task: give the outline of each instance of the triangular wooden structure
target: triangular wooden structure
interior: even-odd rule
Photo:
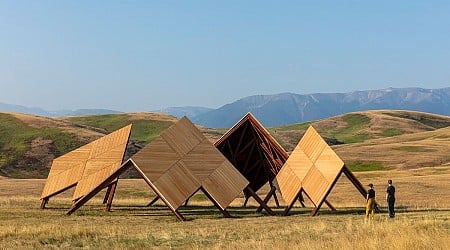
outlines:
[[[91,192],[77,201],[67,214],[71,214],[85,203],[102,189],[118,178],[127,168],[135,168],[151,189],[155,192],[180,220],[185,220],[183,216],[178,212],[178,208],[190,197],[200,189],[225,216],[229,216],[226,207],[244,190],[249,191],[270,214],[274,214],[251,189],[248,182],[202,133],[195,126],[188,118],[184,117],[179,121],[164,131],[164,132],[136,154],[113,173],[103,182]]]
[[[267,183],[273,188],[272,182],[289,156],[282,146],[277,142],[263,126],[251,113],[248,113],[224,134],[215,144],[219,150],[250,183],[252,190],[257,191]],[[251,195],[245,192],[246,202]],[[275,201],[278,207],[278,200],[274,191]]]
[[[276,177],[277,184],[283,198],[288,205],[284,213],[286,216],[303,190],[315,207],[310,215],[312,216],[316,215],[318,211],[335,185],[341,174],[345,174],[361,194],[366,197],[366,191],[363,186],[351,172],[343,162],[312,126],[310,126]]]
[[[131,131],[131,124],[127,126],[115,131],[92,142],[55,159],[53,162],[41,196],[42,201],[41,208],[44,208],[50,197],[54,196],[71,188],[77,186],[73,196],[73,200],[77,200],[88,193],[114,171],[122,165],[124,155]]]

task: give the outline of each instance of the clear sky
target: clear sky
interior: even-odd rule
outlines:
[[[167,1],[63,0],[0,0],[0,102],[39,107],[49,110],[89,108],[104,108],[125,111],[147,111],[173,106],[200,106],[216,108],[249,95],[288,92],[302,94],[340,92],[398,87],[442,88],[450,86],[450,1],[416,0],[400,1],[348,1],[344,0],[316,1],[257,1],[237,0],[215,1],[211,0]]]

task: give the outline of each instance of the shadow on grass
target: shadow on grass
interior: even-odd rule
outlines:
[[[84,206],[72,215],[77,216],[131,216],[163,218],[175,217],[171,210],[165,205],[156,204],[149,207],[144,205],[143,206],[135,205],[121,205],[113,206],[111,212],[105,212],[103,209],[104,207],[97,204],[87,205]],[[254,218],[266,216],[270,216],[264,210],[260,213],[257,212],[257,206],[236,206],[227,208],[228,213],[232,216],[229,218],[225,217],[218,208],[212,205],[188,205],[179,207],[178,212],[184,216],[187,221],[191,221],[197,219],[220,219],[224,218],[229,219],[250,218]],[[321,208],[317,215],[337,215],[365,215],[365,207],[344,207],[333,211],[327,208]],[[412,209],[406,206],[400,206],[396,207],[396,214],[403,214],[419,212],[450,212],[450,209],[440,209],[436,208],[424,209],[416,208]],[[301,207],[294,207],[287,216],[309,216],[310,213],[314,207],[299,208]],[[66,212],[71,208],[69,207],[56,206],[54,207],[49,206],[45,210],[61,211]],[[281,216],[284,211],[284,207],[271,207],[277,216]],[[386,207],[381,209],[378,214],[388,214]]]

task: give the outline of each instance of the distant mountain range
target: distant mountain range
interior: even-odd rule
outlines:
[[[265,126],[277,126],[316,120],[338,115],[350,112],[368,110],[387,109],[419,111],[437,114],[450,115],[450,87],[439,89],[407,88],[391,88],[378,90],[358,91],[346,93],[329,93],[303,94],[285,93],[270,95],[258,95],[246,97],[216,109],[189,106],[183,107],[173,107],[162,109],[157,111],[178,117],[187,116],[197,124],[213,128],[228,128],[235,124],[240,118],[248,112],[252,112]],[[122,113],[118,111],[101,109],[92,109],[49,111],[38,108],[32,108],[16,105],[4,104],[0,103],[0,111],[17,112],[51,117],[64,116],[76,116],[94,114],[105,114]]]
[[[21,113],[30,114],[49,117],[75,116],[89,115],[98,114],[114,114],[121,113],[123,112],[113,110],[103,109],[87,109],[67,110],[47,111],[41,108],[33,107],[29,107],[18,105],[14,105],[10,104],[0,103],[0,111],[13,112]]]
[[[265,126],[274,126],[292,124],[321,119],[350,112],[368,110],[387,109],[420,111],[445,115],[450,115],[450,88],[434,89],[412,88],[389,88],[378,90],[360,91],[345,93],[321,93],[304,95],[291,93],[285,93],[270,95],[258,95],[246,97],[216,109],[210,110],[201,110],[197,107],[192,110],[185,106],[185,114],[197,124],[214,128],[228,128],[235,124],[242,116],[248,112],[252,112]],[[168,113],[180,117],[180,113]],[[171,109],[179,111],[183,108]]]

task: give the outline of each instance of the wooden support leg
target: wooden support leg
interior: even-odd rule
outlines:
[[[247,197],[246,195],[245,200],[243,206],[244,207],[246,207],[249,199],[250,197],[249,196]]]
[[[263,201],[264,204],[267,204],[273,194],[275,194],[276,188],[274,187],[273,186],[266,196]],[[260,205],[257,210],[258,213],[262,211],[263,207]]]
[[[298,199],[300,203],[303,208],[306,207],[304,203],[304,199],[302,194],[301,192]]]
[[[104,196],[103,204],[106,204],[107,202],[111,191],[112,185],[109,185],[106,191],[105,198]]]
[[[224,217],[229,218],[233,217],[229,214],[229,212],[224,209],[222,209],[220,205],[210,196],[208,192],[205,192],[207,191],[203,189],[203,186],[201,189],[204,194],[212,201],[215,207],[219,209],[224,216]]]
[[[271,188],[271,192],[273,188],[274,189],[275,189],[273,193],[273,195],[277,208],[280,207],[279,201],[277,197],[277,195],[275,191],[276,191],[276,187],[275,186],[272,182],[273,181],[269,181],[269,184]],[[265,203],[267,204],[269,200],[268,199]]]
[[[187,206],[190,199],[189,197],[188,200],[187,198],[184,204],[184,206]]]
[[[287,216],[294,205],[295,203],[298,199],[301,194],[301,190],[298,195],[297,193],[297,197],[294,199],[293,200],[286,208],[283,213],[283,216]]]
[[[108,188],[109,192],[106,193],[108,193],[108,197],[107,202],[105,207],[105,211],[109,212],[111,209],[112,203],[115,193],[118,182],[119,181],[115,181],[115,182],[111,184]]]
[[[329,201],[325,200],[325,204],[333,211],[336,211],[336,209]]]
[[[49,198],[45,198],[43,199],[42,200],[40,208],[42,209],[45,209],[45,207],[49,200]]]
[[[155,202],[159,200],[161,198],[158,196],[154,197],[147,205],[147,207],[148,207],[152,206]]]
[[[280,207],[279,201],[277,197],[277,195],[275,191],[276,191],[276,187],[273,194],[273,195],[277,208]]]
[[[172,210],[172,211],[180,221],[186,221],[186,219],[177,211],[179,210]]]
[[[264,208],[268,214],[274,216],[275,214],[259,196],[248,186],[246,187],[246,191],[250,193],[250,194],[260,205],[260,207]]]

